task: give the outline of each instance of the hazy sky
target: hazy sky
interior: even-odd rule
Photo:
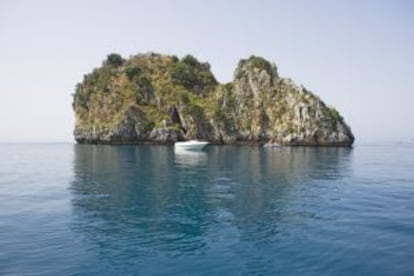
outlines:
[[[0,141],[73,141],[72,134],[74,119],[71,103],[75,84],[81,80],[83,75],[99,65],[109,52],[117,52],[126,57],[138,53],[151,51],[182,56],[187,53],[191,53],[201,60],[210,62],[214,73],[221,82],[230,81],[238,60],[256,54],[276,63],[281,76],[290,77],[299,85],[303,85],[320,96],[326,103],[337,108],[351,127],[358,141],[392,139],[403,139],[414,136],[414,1],[252,1],[166,1],[34,1],[0,0]]]

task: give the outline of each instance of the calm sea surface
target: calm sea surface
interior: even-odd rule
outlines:
[[[277,274],[322,275],[414,275],[414,145],[362,145],[351,148],[268,148],[225,146],[209,146],[204,153],[175,153],[172,146],[98,146],[63,144],[0,144],[0,275],[273,275]]]

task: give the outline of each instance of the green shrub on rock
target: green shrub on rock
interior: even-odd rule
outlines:
[[[120,54],[113,53],[107,56],[107,64],[114,67],[118,67],[122,65],[124,61]]]
[[[171,64],[170,69],[170,75],[172,82],[176,85],[180,85],[189,90],[198,94],[204,95],[216,85],[217,83],[213,75],[210,71],[210,67],[208,63],[201,63],[191,55],[186,55],[181,61],[177,62]]]
[[[135,78],[139,76],[141,74],[142,70],[140,67],[135,65],[136,66],[128,67],[125,71],[125,73],[128,79],[131,81]]]

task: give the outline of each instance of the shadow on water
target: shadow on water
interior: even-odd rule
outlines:
[[[206,152],[194,153],[175,153],[173,147],[161,146],[113,146],[75,145],[73,166],[74,178],[71,187],[74,218],[71,228],[81,233],[105,256],[113,258],[115,254],[126,256],[156,256],[162,254],[169,256],[207,253],[211,250],[232,251],[233,255],[243,258],[237,244],[244,243],[252,245],[278,240],[283,237],[284,229],[290,224],[299,224],[322,217],[317,208],[308,209],[306,204],[316,204],[327,197],[335,197],[334,184],[351,171],[352,148],[276,148],[272,149],[251,147],[223,146],[211,146]]]

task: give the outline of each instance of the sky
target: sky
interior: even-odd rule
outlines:
[[[180,56],[190,53],[202,61],[208,61],[217,79],[222,82],[230,82],[237,62],[254,54],[275,62],[282,77],[290,77],[297,85],[303,85],[341,113],[352,129],[357,141],[404,140],[414,136],[414,0],[372,1],[351,0],[347,1],[307,0],[266,1],[180,0],[116,1],[42,1],[0,0],[0,142],[73,142],[74,116],[71,105],[75,85],[82,80],[84,74],[99,66],[109,53],[116,52],[125,57],[139,53],[155,52]]]

